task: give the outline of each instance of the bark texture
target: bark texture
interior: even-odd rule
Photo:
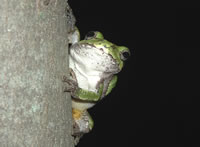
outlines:
[[[70,96],[63,92],[64,84],[62,81],[62,77],[68,73],[68,58],[67,25],[65,13],[66,0],[0,0],[0,147],[72,147],[71,126],[72,119],[71,110],[71,101]]]

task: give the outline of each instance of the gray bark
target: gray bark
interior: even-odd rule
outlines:
[[[72,147],[73,145],[71,134],[71,124],[72,120],[71,109],[71,100],[68,94],[63,92],[64,84],[62,81],[62,77],[68,74],[68,58],[67,25],[65,13],[66,0],[0,0],[0,147]]]

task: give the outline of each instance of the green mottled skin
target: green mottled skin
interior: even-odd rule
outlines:
[[[98,93],[93,92],[84,90],[85,89],[78,88],[78,90],[76,92],[76,97],[77,97],[82,100],[93,101],[98,101],[101,97],[103,90],[103,84],[101,84],[99,88]]]
[[[75,121],[80,128],[82,127],[86,128],[85,132],[82,130],[83,135],[87,130],[87,129],[91,130],[93,127],[94,123],[91,117],[86,110],[87,109],[91,107],[90,103],[93,105],[102,98],[110,93],[115,86],[117,81],[117,77],[115,74],[117,73],[123,68],[125,59],[127,58],[122,54],[125,52],[129,54],[130,54],[130,52],[128,48],[123,46],[118,46],[104,39],[103,34],[99,32],[95,32],[93,37],[93,34],[88,35],[85,39],[80,41],[80,33],[79,33],[77,28],[76,28],[73,38],[75,38],[75,42],[73,43],[78,43],[80,46],[82,51],[86,50],[84,49],[85,45],[89,45],[93,47],[93,48],[97,48],[103,51],[102,56],[103,56],[101,62],[104,61],[105,58],[103,58],[105,55],[112,58],[110,60],[106,60],[108,65],[114,65],[112,64],[116,65],[110,67],[114,67],[114,70],[110,70],[100,71],[103,73],[99,79],[101,80],[97,83],[98,87],[97,92],[90,91],[77,87],[76,91],[73,93],[73,97],[81,100],[84,102],[76,102],[76,101],[72,99],[72,102],[74,102],[72,106],[74,109],[78,109],[85,112],[87,114],[86,115],[83,119],[82,117],[78,120],[84,120],[84,119],[88,120],[89,124],[87,123],[80,123],[76,118]],[[95,72],[99,70],[100,69],[97,69],[85,66],[84,69],[90,71],[95,69],[96,71]],[[107,75],[105,76],[106,72],[108,72],[109,76]],[[80,83],[84,85],[85,83],[88,84],[87,82],[83,83]],[[85,65],[86,63],[87,65],[87,59],[86,61]],[[90,77],[87,79],[90,80]],[[76,55],[75,57],[72,58],[76,58]]]
[[[112,80],[110,81],[106,94],[107,96],[115,86],[117,81],[117,76],[115,76],[117,75],[113,76]]]
[[[100,38],[96,38],[89,40],[83,40],[78,43],[83,44],[89,44],[94,46],[98,48],[100,48],[105,47],[107,50],[108,54],[110,54],[113,58],[114,60],[115,58],[116,62],[118,62],[120,69],[120,70],[122,69],[124,64],[123,63],[123,62],[120,57],[120,52],[125,51],[129,52],[129,49],[127,47],[123,46],[118,46],[104,39],[101,33],[96,36]]]

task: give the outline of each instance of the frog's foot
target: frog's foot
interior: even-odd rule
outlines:
[[[78,87],[78,83],[75,81],[71,79],[66,77],[65,75],[63,78],[63,82],[66,82],[67,84],[67,85],[64,90],[64,92],[72,92],[72,93],[76,91]]]
[[[67,83],[67,85],[64,90],[64,92],[71,92],[72,95],[77,89],[78,87],[78,85],[75,73],[74,72],[70,67],[69,69],[70,74],[69,78],[65,76],[63,76],[63,82]]]
[[[86,133],[90,132],[93,126],[93,121],[90,116],[86,110],[80,111],[82,110],[74,109],[73,107],[72,111],[73,119],[74,120],[73,127],[73,132],[72,136],[74,137],[74,143],[77,144],[82,136]]]
[[[72,137],[74,137],[74,145],[76,146],[79,142],[80,138],[84,135],[82,134],[78,135],[80,136],[77,135]]]

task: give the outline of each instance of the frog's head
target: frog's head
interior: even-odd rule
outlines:
[[[78,42],[72,45],[70,53],[71,57],[75,59],[73,60],[76,61],[79,66],[80,67],[88,73],[89,72],[93,74],[93,73],[98,71],[99,72],[108,73],[108,75],[117,73],[123,68],[124,62],[130,55],[130,52],[128,48],[123,46],[118,46],[104,39],[102,33],[98,32],[94,31],[96,32],[89,32],[85,37],[85,39]]]
[[[104,39],[104,37],[102,33],[97,31],[92,31],[88,32],[84,39],[85,41],[86,42],[94,44],[97,48],[102,48],[106,54],[107,53],[109,55],[118,63],[120,70],[123,68],[124,62],[125,61],[129,58],[130,54],[130,52],[128,48],[124,46],[118,46]]]

